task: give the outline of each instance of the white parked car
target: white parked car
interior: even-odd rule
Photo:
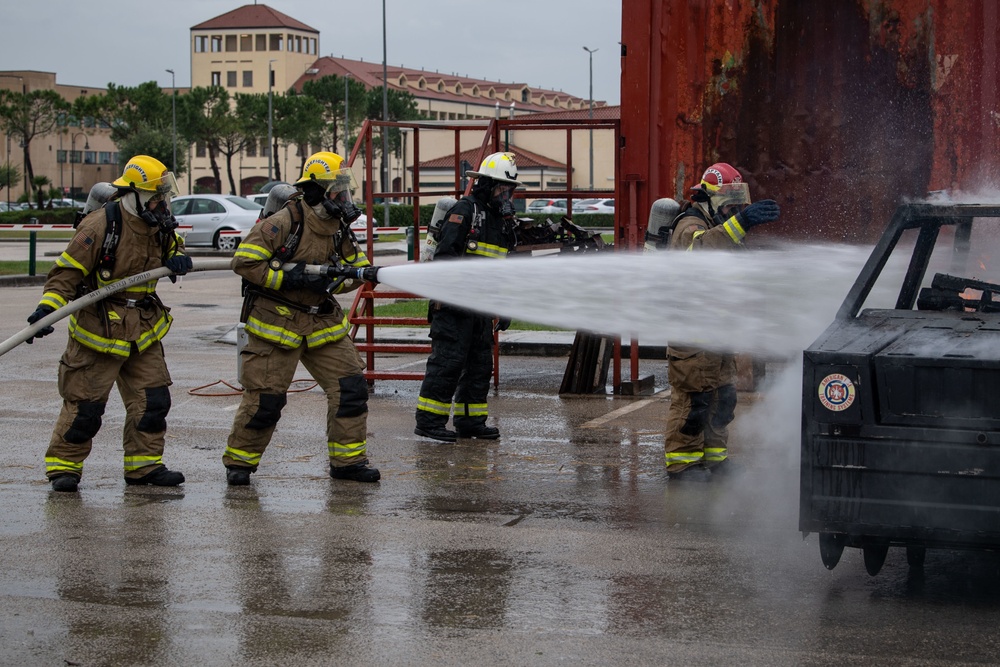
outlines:
[[[585,199],[574,202],[572,210],[574,214],[587,214],[602,213],[613,214],[615,211],[615,204],[614,199],[603,198],[601,199]]]
[[[179,224],[192,227],[185,235],[185,245],[192,247],[211,247],[222,250],[234,250],[240,240],[232,235],[219,235],[222,230],[237,230],[246,232],[253,228],[263,207],[245,198],[233,195],[199,194],[174,197],[171,201],[171,210]]]
[[[552,214],[559,213],[567,213],[567,199],[538,199],[533,201],[527,206],[526,211],[528,213]]]

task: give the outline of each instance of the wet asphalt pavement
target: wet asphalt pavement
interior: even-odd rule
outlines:
[[[418,382],[378,381],[369,402],[369,456],[383,474],[379,485],[334,481],[327,477],[324,398],[303,370],[269,449],[250,487],[227,489],[220,459],[239,396],[195,396],[189,391],[221,379],[235,385],[235,347],[218,342],[239,317],[239,283],[232,275],[198,274],[159,289],[177,320],[164,345],[174,382],[165,462],[188,477],[179,489],[125,487],[121,473],[122,405],[114,392],[77,495],[50,492],[41,460],[60,404],[55,375],[66,336],[63,322],[53,336],[0,357],[0,665],[380,665],[729,664],[792,665],[996,663],[1000,658],[1000,559],[990,554],[929,551],[923,570],[910,570],[902,550],[894,548],[878,577],[866,575],[860,551],[848,549],[835,571],[824,570],[815,537],[797,532],[798,462],[794,396],[772,403],[757,395],[742,395],[731,450],[741,472],[703,482],[665,480],[661,439],[669,392],[664,390],[665,362],[646,359],[642,373],[656,373],[659,392],[652,397],[558,397],[565,358],[504,356],[500,388],[490,398],[491,422],[503,432],[499,441],[440,444],[412,435]],[[40,296],[40,287],[0,288],[0,340],[18,332]],[[380,357],[379,368],[422,369],[422,356]]]

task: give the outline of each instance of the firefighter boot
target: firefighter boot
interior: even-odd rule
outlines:
[[[79,477],[75,475],[67,473],[56,476],[50,479],[53,491],[65,492],[76,492],[78,489]]]
[[[455,442],[457,438],[456,432],[448,429],[443,426],[417,426],[414,431],[416,435],[433,439],[445,442]]]
[[[366,463],[358,463],[351,465],[338,467],[331,464],[330,471],[331,478],[335,479],[348,480],[362,482],[377,482],[380,478],[380,473],[378,469],[368,467]]]
[[[229,486],[242,486],[250,484],[250,479],[251,469],[247,467],[235,466],[227,466],[226,480]]]
[[[125,481],[127,485],[142,485],[151,484],[155,486],[167,486],[169,487],[181,485],[185,480],[184,476],[181,472],[167,470],[166,466],[161,466],[139,478],[130,478],[126,477]]]
[[[500,431],[495,427],[483,425],[476,425],[468,429],[459,429],[457,433],[459,438],[496,439],[500,438]]]

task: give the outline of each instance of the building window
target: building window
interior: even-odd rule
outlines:
[[[281,51],[283,48],[283,35],[279,34],[270,34],[270,42],[269,51]]]
[[[247,157],[257,157],[257,147],[256,142],[252,141],[248,141],[245,145],[245,153]]]
[[[207,51],[208,45],[208,40],[207,36],[194,36],[194,51],[198,53],[202,53]]]
[[[221,86],[221,72],[211,72],[211,86]]]
[[[67,159],[67,151],[63,150],[57,150],[57,163],[61,164],[66,163]]]
[[[237,35],[225,35],[225,52],[233,52],[237,51]]]
[[[100,164],[112,164],[112,153],[108,151],[99,152],[98,160]]]
[[[253,50],[253,36],[248,34],[240,35],[240,51],[248,52]]]
[[[302,40],[301,36],[296,36],[296,52],[301,53],[303,52],[302,44]]]
[[[237,83],[237,72],[233,71],[227,71],[227,82],[226,86],[231,88],[236,87]]]
[[[248,87],[248,88],[253,86],[253,72],[244,70],[243,73],[243,87]]]
[[[521,102],[524,103],[528,103],[530,100],[530,91],[527,89],[523,89],[521,93]]]
[[[201,142],[197,142],[195,146],[195,156],[199,158],[204,158],[206,155],[206,147],[205,143]]]
[[[78,164],[82,162],[82,151],[72,151],[72,149],[69,153],[69,159],[71,163]]]
[[[222,51],[222,37],[214,34],[211,38],[211,52],[218,53]]]
[[[267,35],[259,34],[254,37],[256,37],[256,44],[255,51],[267,51]]]
[[[95,164],[97,161],[97,155],[96,151],[85,151],[83,156],[83,160],[85,164]]]
[[[261,148],[260,153],[262,157],[268,157],[271,153],[270,147],[267,142],[267,139],[261,139],[260,146]]]

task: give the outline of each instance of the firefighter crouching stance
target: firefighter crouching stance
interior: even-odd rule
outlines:
[[[493,318],[432,300],[428,315],[432,345],[418,399],[415,434],[445,442],[454,442],[458,438],[497,439],[500,430],[486,425],[488,414],[487,399],[493,367]],[[504,259],[515,244],[513,222],[515,213],[512,202],[513,192],[518,185],[514,153],[495,153],[486,157],[478,171],[470,171],[466,174],[477,178],[469,197],[464,197],[449,210],[440,226],[433,261],[466,258]],[[510,324],[510,319],[501,319],[496,327],[504,331]],[[455,431],[445,428],[452,411]]]
[[[328,276],[306,275],[304,266],[345,262],[354,267],[367,267],[364,278],[375,282],[377,272],[361,250],[348,226],[361,215],[351,199],[351,176],[340,155],[321,151],[308,158],[301,179],[294,185],[301,191],[282,208],[257,224],[242,242],[233,256],[233,270],[248,282],[242,318],[250,341],[241,353],[243,394],[223,457],[229,486],[249,485],[250,474],[256,471],[286,404],[286,392],[300,360],[325,392],[328,400],[327,439],[331,478],[373,483],[380,479],[379,470],[369,467],[366,452],[368,397],[363,361],[348,334],[349,320],[332,294],[348,292],[362,286],[363,280],[332,281]],[[294,270],[282,270],[285,263],[295,263]]]
[[[116,383],[126,410],[123,434],[125,483],[135,485],[177,486],[185,481],[182,473],[168,470],[162,460],[167,415],[171,404],[169,388],[171,383],[161,343],[173,320],[155,292],[156,280],[129,287],[69,316],[69,343],[60,361],[58,386],[63,402],[45,457],[46,473],[55,491],[76,492],[94,437],[99,431],[111,387]],[[116,199],[86,216],[79,224],[78,231],[49,272],[41,301],[27,321],[32,324],[76,297],[133,275],[166,266],[176,274],[185,274],[193,265],[183,253],[183,242],[175,233],[176,223],[169,211],[169,197],[178,193],[173,174],[157,159],[141,154],[132,158],[112,185],[117,189]],[[50,334],[54,328],[45,326],[35,337]]]
[[[669,477],[705,478],[711,470],[719,474],[728,460],[728,425],[733,421],[737,402],[735,356],[731,354],[672,344],[668,348],[668,378],[672,391],[665,440],[665,459]],[[727,163],[716,163],[706,170],[689,203],[683,206],[674,223],[670,243],[671,249],[688,251],[701,248],[716,250],[742,249],[744,236],[750,228],[777,219],[780,212],[776,201],[765,200],[751,204],[748,187],[737,170]]]

